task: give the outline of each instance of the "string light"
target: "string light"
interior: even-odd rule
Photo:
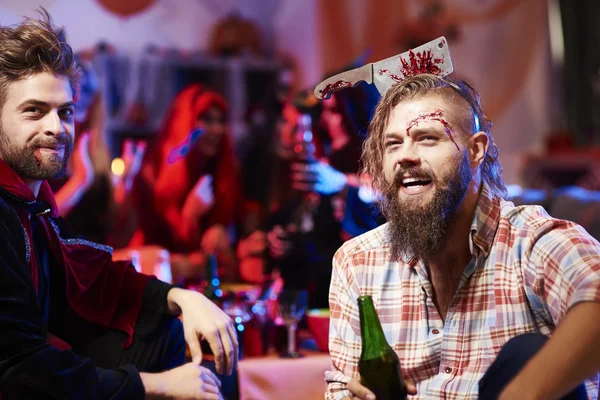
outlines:
[[[117,157],[117,158],[113,159],[111,163],[111,170],[113,174],[113,175],[118,177],[122,176],[125,170],[125,164],[123,160],[123,159]]]

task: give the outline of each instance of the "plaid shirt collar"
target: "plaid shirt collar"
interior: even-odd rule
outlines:
[[[472,254],[477,257],[481,255],[488,256],[490,252],[496,232],[498,228],[500,219],[500,197],[494,196],[488,185],[484,182],[481,188],[477,206],[473,218],[471,226],[470,247]]]

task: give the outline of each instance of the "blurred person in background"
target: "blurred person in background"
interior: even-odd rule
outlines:
[[[358,174],[362,142],[356,124],[348,113],[345,102],[338,101],[338,96],[321,106],[309,92],[302,90],[284,105],[276,129],[270,172],[268,179],[268,193],[264,206],[266,216],[261,228],[239,242],[238,251],[242,276],[249,276],[255,282],[272,279],[272,271],[280,273],[287,289],[309,289],[309,307],[326,308],[331,269],[331,260],[336,249],[347,238],[365,231],[379,224],[371,198],[364,201],[357,197],[360,185]],[[303,113],[311,116],[316,163],[305,163],[297,159],[295,148],[299,144],[298,120]],[[362,211],[357,213],[357,203],[361,203]]]
[[[223,96],[194,83],[182,90],[177,96],[166,115],[160,132],[143,159],[140,172],[134,180],[133,199],[139,227],[128,246],[135,247],[142,245],[159,245],[170,251],[174,282],[185,283],[202,277],[208,254],[216,254],[219,267],[219,274],[224,281],[237,280],[237,263],[232,244],[235,239],[230,236],[231,229],[238,222],[242,203],[237,159],[234,154],[227,124],[227,106]]]
[[[289,212],[283,207],[272,215],[270,223],[272,227],[267,235],[269,251],[271,262],[281,270],[281,274],[288,287],[302,286],[307,278],[311,308],[327,308],[328,304],[327,300],[331,275],[331,262],[337,246],[352,237],[380,224],[371,199],[364,200],[357,197],[361,184],[359,178],[360,161],[362,141],[357,120],[350,113],[348,96],[335,94],[326,102],[315,104],[312,92],[301,92],[296,97],[294,103],[297,113],[309,113],[314,118],[313,133],[318,150],[316,156],[317,162],[311,163],[301,162],[297,159],[292,159],[289,172],[293,190],[308,193],[312,204],[304,218],[313,222],[303,226],[295,226],[287,221],[285,216]],[[357,214],[356,204],[360,204],[366,212]],[[288,111],[288,119],[295,113]],[[299,231],[304,231],[300,236],[298,241]]]

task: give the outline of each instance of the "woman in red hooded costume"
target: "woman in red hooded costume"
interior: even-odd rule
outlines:
[[[241,201],[238,165],[233,150],[227,124],[227,104],[221,95],[205,89],[200,84],[192,84],[179,93],[169,110],[154,144],[144,158],[141,169],[134,183],[133,198],[138,216],[139,228],[130,243],[130,247],[150,244],[162,246],[171,252],[174,281],[180,281],[198,276],[206,262],[206,254],[215,254],[219,262],[219,271],[223,279],[235,279],[237,272],[235,259],[227,233],[229,227],[237,222]]]

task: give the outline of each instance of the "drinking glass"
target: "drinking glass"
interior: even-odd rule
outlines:
[[[288,358],[297,358],[302,356],[297,352],[296,339],[296,333],[297,325],[303,316],[307,308],[308,298],[307,292],[303,290],[284,289],[280,294],[278,299],[280,316],[283,320],[287,330],[288,341],[287,342],[288,345],[287,352],[280,354],[281,357]]]

